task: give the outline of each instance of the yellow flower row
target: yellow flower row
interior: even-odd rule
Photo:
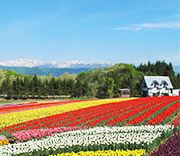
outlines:
[[[0,140],[0,145],[1,147],[4,143],[5,145],[9,144],[9,141],[7,140]]]
[[[110,150],[100,151],[100,150],[93,152],[95,151],[89,151],[83,152],[83,151],[76,153],[73,152],[69,153],[63,153],[55,155],[48,155],[51,156],[131,156],[129,155],[134,156],[143,156],[141,155],[145,154],[146,150],[144,149],[139,149],[141,150],[134,149],[136,150],[115,150],[117,151]]]
[[[28,121],[45,117],[66,112],[76,110],[93,106],[96,106],[101,104],[105,104],[113,102],[119,102],[128,100],[132,100],[134,98],[124,98],[122,99],[108,99],[98,100],[79,102],[71,103],[63,105],[59,105],[55,106],[41,108],[29,110],[24,110],[24,111],[8,113],[4,114],[0,114],[0,128],[4,128],[4,127]]]

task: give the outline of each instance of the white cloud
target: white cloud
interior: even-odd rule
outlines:
[[[168,22],[164,23],[148,23],[136,24],[124,27],[120,27],[114,28],[112,29],[121,30],[133,30],[138,31],[144,29],[150,29],[163,28],[170,29],[168,28],[179,29],[180,27],[180,22]]]
[[[160,19],[168,19],[175,18],[179,18],[180,16],[180,14],[177,14],[175,15],[163,17]]]

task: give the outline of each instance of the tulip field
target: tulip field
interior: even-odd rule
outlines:
[[[161,156],[159,155],[169,156],[180,155],[180,96],[164,96],[162,97],[128,98],[97,99],[79,100],[48,101],[30,102],[0,105],[0,156],[26,156],[30,155],[35,156],[77,156],[81,155],[88,156],[99,155],[108,156],[112,155],[121,156]]]

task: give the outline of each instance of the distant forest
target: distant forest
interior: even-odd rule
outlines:
[[[9,99],[15,98],[13,99],[42,98],[46,98],[49,96],[53,97],[60,96],[69,95],[72,97],[99,97],[103,98],[110,97],[117,97],[122,95],[117,91],[120,89],[127,88],[131,89],[131,96],[141,96],[141,84],[145,75],[148,76],[169,76],[174,88],[175,89],[180,88],[180,72],[176,76],[171,63],[168,64],[157,60],[154,64],[150,62],[146,64],[141,64],[137,67],[133,65],[124,63],[116,64],[105,69],[99,68],[95,70],[91,69],[87,72],[81,72],[79,75],[66,73],[58,77],[53,76],[49,74],[48,76],[38,76],[35,72],[34,76],[27,75],[25,76],[19,74],[12,70],[8,71],[0,69],[0,95],[6,95],[8,100]]]
[[[89,71],[90,68],[52,68],[36,67],[31,67],[33,68],[27,67],[15,67],[1,66],[0,64],[0,69],[7,70],[7,71],[12,69],[13,70],[20,74],[25,75],[34,75],[35,73],[39,76],[48,76],[49,73],[54,76],[57,77],[58,77],[66,72],[70,74],[78,74],[82,72],[86,72]]]

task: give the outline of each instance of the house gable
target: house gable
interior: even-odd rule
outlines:
[[[164,88],[166,87],[168,89],[173,89],[173,87],[170,80],[168,76],[144,76],[144,81],[146,84],[147,88],[150,88],[148,89],[156,87],[160,88]]]

